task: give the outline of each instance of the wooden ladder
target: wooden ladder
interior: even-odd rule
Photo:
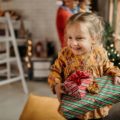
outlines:
[[[23,88],[25,93],[28,93],[28,90],[26,82],[24,76],[24,74],[21,61],[20,56],[19,54],[16,40],[13,26],[12,21],[10,17],[9,13],[6,13],[4,17],[0,17],[0,23],[4,24],[5,26],[5,34],[4,36],[0,36],[0,44],[4,44],[5,53],[4,51],[4,53],[0,53],[0,65],[5,64],[6,64],[6,65],[5,69],[0,69],[0,74],[6,74],[6,78],[4,80],[0,80],[0,85],[4,85],[7,84],[21,80]],[[13,77],[11,74],[11,70],[10,65],[11,67],[11,62],[16,62],[17,66],[18,66],[19,74]],[[10,54],[10,45],[12,45],[14,49],[15,57],[11,57]]]

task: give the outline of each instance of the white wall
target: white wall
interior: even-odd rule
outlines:
[[[22,15],[23,15],[25,20],[29,21],[30,25],[30,28],[33,35],[33,38],[34,42],[39,41],[37,40],[45,41],[47,39],[52,40],[56,42],[57,49],[61,48],[60,47],[60,45],[56,31],[55,21],[56,15],[57,6],[56,4],[56,0],[10,0],[12,1],[2,3],[2,8],[5,9],[11,9],[15,10],[20,11]]]

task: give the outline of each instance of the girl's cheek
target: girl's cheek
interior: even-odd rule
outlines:
[[[69,46],[71,42],[68,40],[67,39],[67,43]]]

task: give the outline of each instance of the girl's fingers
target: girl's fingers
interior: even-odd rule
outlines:
[[[115,83],[114,81],[115,85],[120,85],[120,77],[115,77],[115,81],[114,79]]]
[[[62,94],[66,94],[66,91],[65,90],[61,90],[61,92]]]
[[[120,84],[120,80],[115,81],[118,83],[116,84]]]
[[[60,95],[57,95],[58,100],[60,103],[61,99]]]
[[[58,100],[59,100],[60,103],[62,95],[63,94],[65,94],[66,93],[64,88],[63,84],[59,84],[55,86],[55,88]]]

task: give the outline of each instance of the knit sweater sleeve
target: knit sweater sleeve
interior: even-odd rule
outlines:
[[[55,93],[54,88],[56,84],[60,84],[62,82],[63,76],[62,78],[63,73],[64,65],[65,67],[65,62],[64,53],[65,49],[64,49],[61,51],[60,52],[58,55],[58,58],[56,59],[54,64],[51,66],[51,70],[49,75],[48,78],[48,82],[53,92],[54,93]]]

